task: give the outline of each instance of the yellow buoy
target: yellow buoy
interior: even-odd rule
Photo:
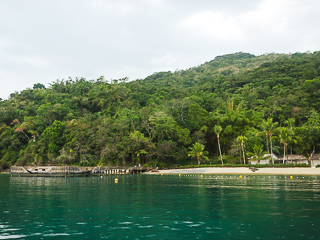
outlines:
[[[203,175],[201,175],[201,178],[203,178]]]
[[[179,174],[179,177],[181,177],[181,174]]]
[[[241,180],[242,179],[242,175],[240,175]]]
[[[291,177],[290,175],[290,179],[293,179],[292,175]]]
[[[115,178],[115,183],[118,183],[118,178]]]
[[[163,175],[161,172],[161,177]]]

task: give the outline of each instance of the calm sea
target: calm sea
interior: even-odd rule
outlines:
[[[121,175],[116,177],[120,180],[117,184],[113,181],[116,176],[98,177],[59,178],[21,178],[0,174],[0,239],[320,239],[320,177],[314,176],[295,176],[292,180],[287,176],[245,176],[241,179],[238,175],[206,175],[202,178],[198,175],[181,176],[175,175]]]

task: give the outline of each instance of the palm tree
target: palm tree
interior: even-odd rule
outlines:
[[[272,160],[273,165],[274,164],[273,151],[273,143],[272,145],[273,133],[276,128],[277,128],[278,122],[273,123],[273,118],[268,118],[267,121],[267,129],[269,138],[270,146],[270,156]]]
[[[290,133],[293,137],[294,133],[294,128],[295,120],[294,118],[290,118],[284,122],[289,129],[290,131]],[[291,151],[291,155],[292,155],[292,151],[293,147],[292,144],[289,144]],[[291,162],[292,164],[292,160],[291,158]]]
[[[204,156],[208,154],[208,152],[206,151],[204,151],[205,146],[202,144],[198,142],[197,142],[191,147],[189,147],[190,151],[188,152],[188,156],[194,157],[197,158],[198,162],[198,165],[200,165],[200,162],[201,158],[205,160],[209,159],[208,158],[207,156]]]
[[[263,155],[267,153],[263,151],[263,146],[261,145],[254,145],[253,149],[252,147],[253,152],[248,152],[247,154],[252,160],[257,161],[258,164],[261,162],[259,161],[267,158]]]
[[[230,96],[229,96],[225,106],[225,108],[227,115],[234,114],[234,113],[239,114],[242,110],[243,102],[241,101],[236,108],[234,112],[234,97],[230,98]]]
[[[283,143],[284,147],[283,163],[283,165],[285,160],[286,154],[287,145],[291,142],[296,142],[296,141],[293,137],[293,133],[290,129],[286,127],[281,127],[280,130],[278,137],[280,142]]]
[[[293,130],[295,122],[295,118],[287,118],[289,119],[285,121],[284,124],[286,124],[289,129],[292,130]]]
[[[238,135],[237,140],[240,144],[242,149],[243,157],[244,164],[246,164],[245,160],[244,145],[247,140],[248,140],[247,137],[246,137],[242,135],[240,136],[239,137]]]
[[[137,157],[138,161],[139,164],[143,164],[142,157],[144,155],[148,153],[143,149],[143,150],[136,151],[135,153]]]
[[[263,130],[263,131],[266,135],[267,150],[272,160],[273,165],[274,164],[273,151],[273,145],[272,143],[274,130],[275,130],[278,124],[276,121],[274,124],[273,119],[274,118],[268,118],[267,121],[264,121],[261,126]],[[270,148],[270,152],[269,149],[269,147]],[[269,146],[270,143],[270,147]]]
[[[219,152],[222,164],[223,166],[223,160],[222,156],[220,143],[219,139],[221,131],[222,131],[222,127],[218,125],[215,125],[214,130],[215,134],[216,132],[218,142],[219,150]]]

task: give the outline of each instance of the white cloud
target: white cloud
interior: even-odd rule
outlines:
[[[167,0],[76,0],[60,0],[45,2],[41,0],[13,1],[0,1],[0,21],[4,23],[0,25],[0,90],[0,97],[5,98],[15,90],[20,91],[37,83],[47,84],[58,79],[73,77],[84,77],[88,79],[94,79],[103,75],[106,79],[128,77],[132,80],[145,77],[154,72],[189,68],[211,60],[218,55],[241,51],[259,54],[270,52],[298,52],[320,50],[320,0],[229,0],[221,1],[203,0],[199,1]]]
[[[10,95],[10,94],[15,92],[16,91],[20,90],[20,91],[29,87],[32,87],[33,85],[31,86],[29,81],[24,80],[21,76],[18,71],[16,72],[0,69],[1,82],[0,93],[0,98],[5,99],[7,99]]]
[[[12,46],[12,44],[10,40],[6,38],[8,37],[4,36],[0,36],[0,49],[4,49],[8,47]]]
[[[227,40],[231,38],[240,38],[242,31],[238,25],[234,17],[223,13],[212,11],[207,10],[196,14],[189,17],[183,21],[181,25],[186,28],[186,31],[191,31],[195,33],[193,34],[198,34],[202,37],[212,37],[217,38],[223,40]]]
[[[288,16],[287,11],[289,11],[290,4],[286,4],[286,1],[269,0],[263,2],[260,7],[253,11],[251,11],[245,14],[241,15],[237,21],[241,22],[244,27],[249,26],[254,26],[260,29],[267,30],[270,35],[271,31],[278,33],[283,31],[288,25]]]
[[[151,58],[151,64],[157,66],[165,66],[163,67],[173,66],[175,64],[179,64],[178,62],[180,61],[181,57],[172,53],[168,52],[166,53],[164,53],[159,56],[155,56]]]
[[[25,65],[35,67],[45,67],[50,65],[48,61],[39,56],[9,56],[8,58],[7,56],[7,60],[13,62],[14,64]]]
[[[96,11],[101,11],[108,14],[115,14],[121,16],[126,16],[131,14],[134,13],[135,9],[135,5],[134,2],[130,1],[121,0],[117,1],[113,1],[95,0],[91,0],[89,3],[90,6]]]

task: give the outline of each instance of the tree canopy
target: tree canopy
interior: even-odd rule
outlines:
[[[266,54],[259,56],[241,52],[217,57],[213,60],[189,69],[154,73],[146,78],[128,82],[128,78],[105,80],[103,76],[96,80],[87,80],[83,78],[57,80],[47,87],[39,83],[23,91],[12,93],[9,99],[0,101],[0,166],[5,168],[15,164],[64,164],[87,165],[127,165],[146,164],[151,166],[184,165],[197,160],[188,155],[188,149],[198,142],[204,145],[209,154],[209,159],[214,162],[237,163],[245,162],[245,152],[255,152],[258,146],[262,146],[259,151],[280,154],[285,153],[289,145],[292,152],[309,156],[319,151],[320,95],[320,52],[287,54]],[[236,142],[242,137],[245,141]],[[222,160],[222,153],[226,154]]]

